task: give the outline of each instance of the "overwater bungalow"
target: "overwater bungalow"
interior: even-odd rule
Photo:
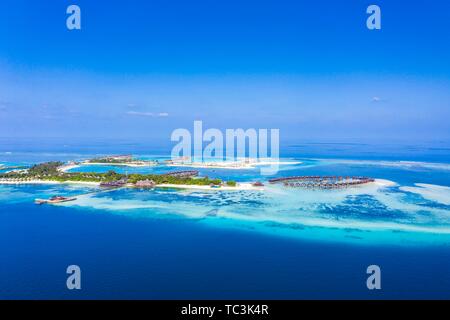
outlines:
[[[292,187],[314,189],[334,189],[343,188],[365,184],[376,181],[374,179],[366,177],[355,177],[329,176],[294,176],[292,177],[286,177],[270,179],[268,183],[274,184],[281,183],[287,187]]]

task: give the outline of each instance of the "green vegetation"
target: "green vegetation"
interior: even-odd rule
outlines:
[[[236,181],[234,181],[230,180],[232,181],[227,181],[226,184],[228,186],[235,187],[236,185]]]
[[[186,177],[177,177],[165,175],[151,174],[131,174],[127,176],[111,170],[105,173],[83,172],[62,172],[57,169],[65,164],[61,162],[48,162],[46,163],[38,164],[33,166],[26,172],[12,172],[0,174],[0,178],[39,180],[56,181],[63,182],[68,181],[91,182],[107,182],[116,181],[122,179],[127,179],[129,183],[135,184],[137,181],[144,180],[151,180],[158,184],[174,184],[197,185],[219,185],[223,182],[219,179],[211,179],[207,177],[196,178]]]
[[[102,157],[90,159],[85,162],[90,163],[98,163],[102,164],[121,165],[133,164],[146,165],[156,165],[158,161],[148,160],[142,160],[136,159],[130,156],[123,156],[119,157]]]
[[[35,176],[44,176],[53,175],[58,172],[57,168],[63,165],[63,164],[64,163],[55,161],[56,162],[50,162],[39,164],[33,165],[28,171],[29,174]]]
[[[175,184],[196,185],[220,185],[222,181],[219,179],[211,179],[207,177],[201,178],[179,177],[151,174],[129,174],[128,177],[128,183],[136,183],[137,181],[144,180],[148,179],[153,181],[157,184]]]
[[[118,158],[106,157],[102,157],[100,158],[96,158],[90,159],[86,162],[91,163],[96,163],[115,164],[128,163],[134,161],[136,161],[131,158]]]

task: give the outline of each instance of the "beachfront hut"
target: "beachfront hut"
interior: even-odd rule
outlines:
[[[102,182],[100,183],[100,187],[109,188],[114,188],[123,187],[127,182],[127,180],[125,179],[121,179],[119,180],[114,181]]]
[[[136,182],[135,186],[139,188],[154,188],[156,184],[155,183],[153,180],[149,180],[148,179],[144,180],[141,180]]]

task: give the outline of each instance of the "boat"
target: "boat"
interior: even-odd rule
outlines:
[[[54,196],[48,199],[35,199],[35,203],[40,205],[43,204],[51,204],[60,203],[64,202],[73,201],[77,199],[76,197],[70,197],[58,196]]]

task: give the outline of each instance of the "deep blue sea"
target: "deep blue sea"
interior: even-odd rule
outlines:
[[[359,299],[450,298],[450,149],[446,143],[393,145],[352,143],[325,143],[285,144],[281,152],[283,158],[294,163],[282,166],[276,176],[307,175],[349,175],[368,176],[395,183],[386,186],[344,191],[321,191],[287,190],[280,187],[270,187],[264,192],[249,191],[215,192],[157,189],[149,191],[126,189],[95,193],[96,187],[81,185],[0,185],[0,299],[105,299],[339,299],[354,298]],[[169,155],[170,149],[127,142],[90,141],[68,142],[56,139],[34,143],[30,140],[14,141],[0,138],[0,165],[29,164],[53,160],[82,160],[98,155],[130,153],[143,159],[163,159]],[[200,175],[244,182],[270,179],[255,170],[200,169]],[[90,171],[164,172],[175,169],[164,167],[136,168],[85,166],[73,170]],[[81,195],[74,203],[36,206],[32,200],[54,194]],[[366,286],[366,268],[373,263],[381,267],[381,290],[368,290]],[[81,290],[67,290],[66,285],[66,267],[74,264],[81,267]],[[218,215],[207,216],[213,209]]]

